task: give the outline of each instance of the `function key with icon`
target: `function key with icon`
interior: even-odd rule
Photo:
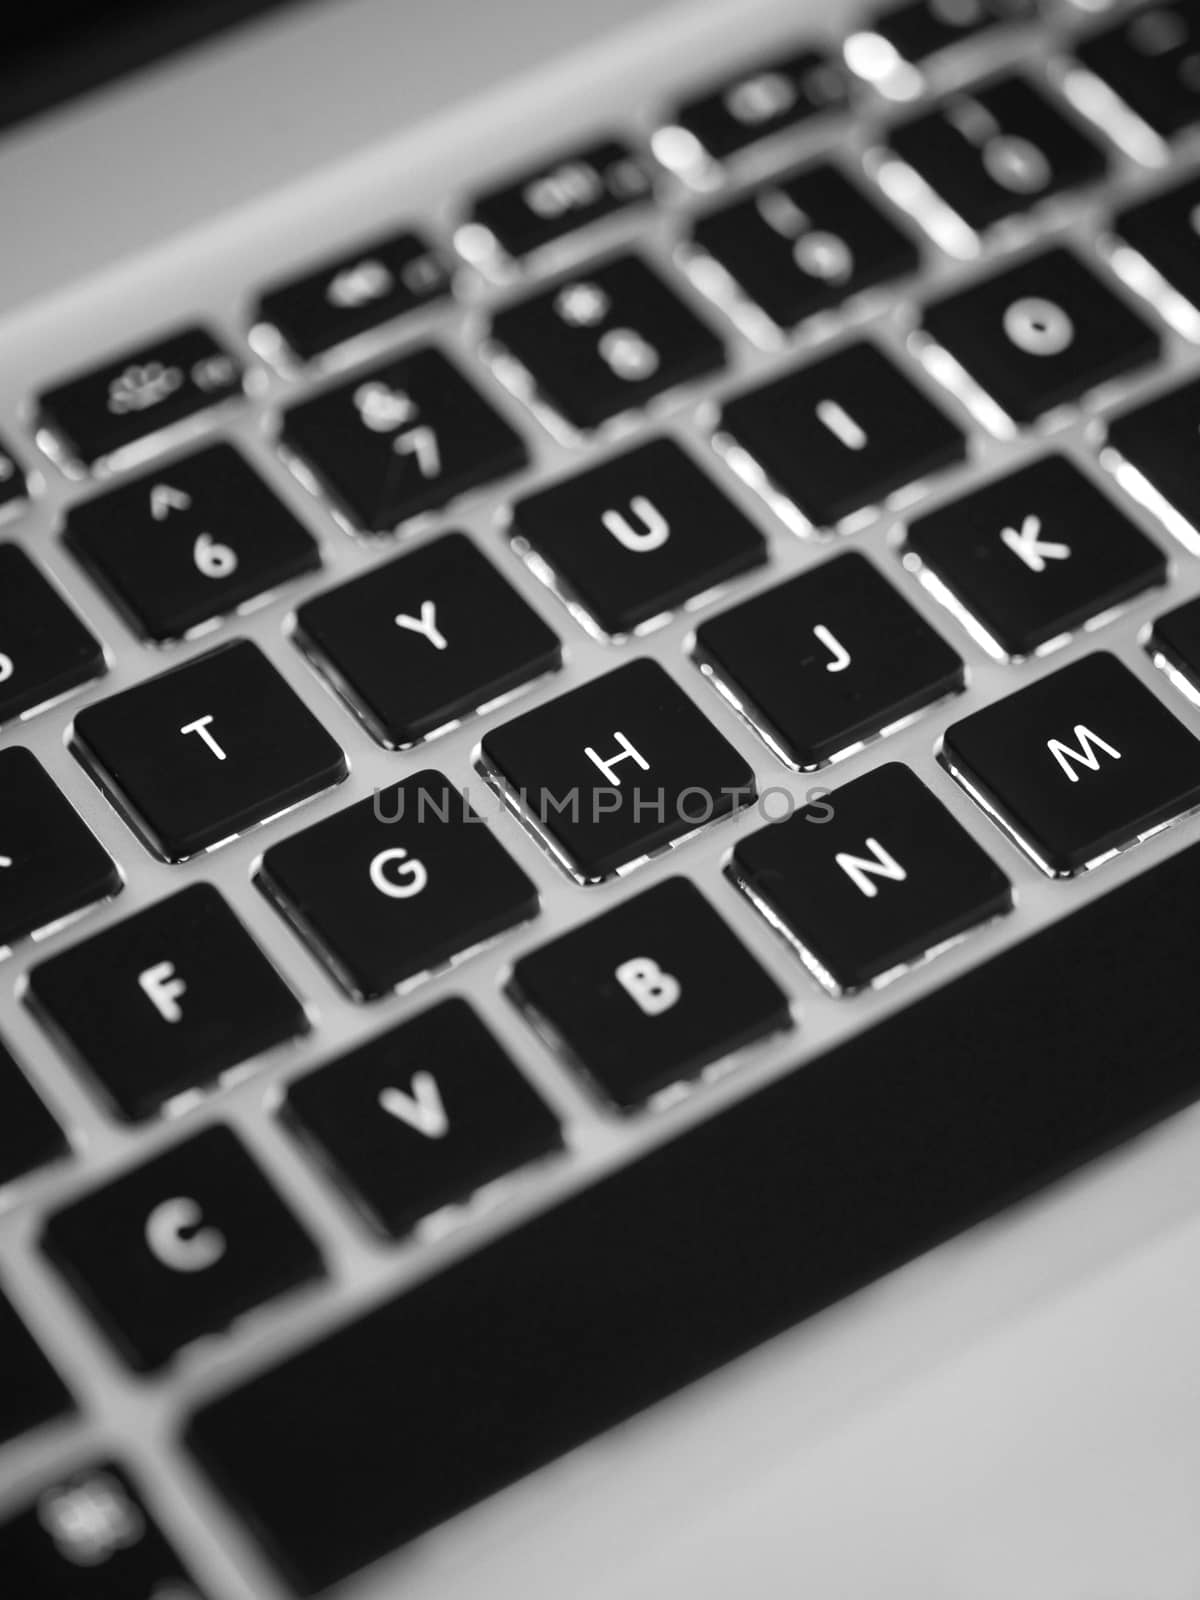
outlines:
[[[846,46],[846,57],[853,69],[874,82],[886,74],[887,65],[897,58],[914,65],[1005,23],[1027,20],[1034,15],[1034,0],[905,0],[873,15],[862,32],[853,36]]]
[[[202,326],[192,325],[135,348],[41,392],[36,401],[39,436],[51,452],[68,464],[93,469],[115,466],[150,450],[151,444],[199,414],[244,394],[244,375],[239,361]]]
[[[803,50],[755,65],[679,105],[669,127],[661,128],[653,140],[655,153],[664,164],[691,177],[702,176],[713,163],[721,163],[762,140],[794,128],[823,112],[844,107],[847,89],[840,69],[830,58],[814,50]]]
[[[497,312],[491,330],[500,350],[502,376],[517,368],[513,387],[540,397],[574,430],[587,431],[641,406],[657,396],[719,370],[726,360],[722,341],[642,258],[624,254],[591,267],[586,276],[559,282]]]
[[[568,235],[652,197],[652,182],[646,162],[624,141],[606,138],[515,177],[479,195],[456,239],[460,249],[469,259],[485,262],[498,252],[512,259],[522,259]]]
[[[197,1600],[205,1600],[123,1471],[110,1463],[98,1463],[44,1487],[30,1504],[16,1509],[0,1525],[0,1565],[15,1594],[46,1600]]]
[[[309,475],[328,490],[357,529],[372,533],[390,532],[406,520],[438,507],[492,480],[518,471],[528,462],[527,448],[520,437],[437,348],[425,347],[375,366],[289,409],[283,417],[282,442]]]
[[[450,270],[422,236],[405,229],[361,244],[357,249],[327,259],[295,277],[273,285],[262,294],[257,307],[255,344],[262,347],[264,330],[301,361],[308,361],[384,323],[409,314],[444,298],[452,286]]]

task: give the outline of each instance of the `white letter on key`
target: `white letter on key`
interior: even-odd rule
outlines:
[[[176,975],[176,969],[171,962],[162,962],[142,972],[138,978],[139,986],[164,1019],[170,1023],[178,1023],[182,1018],[183,1013],[178,1001],[186,992],[187,985]]]
[[[214,720],[212,716],[206,716],[180,728],[180,733],[186,735],[197,732],[206,745],[217,758],[223,762],[226,758],[226,754],[214,738],[208,731],[208,727]]]
[[[907,872],[875,838],[865,840],[866,848],[872,852],[871,858],[859,857],[844,853],[837,854],[835,858],[837,865],[846,872],[860,892],[868,898],[875,898],[879,892],[876,884],[871,881],[870,874],[896,882],[906,881]]]
[[[428,1139],[442,1139],[448,1134],[450,1125],[435,1078],[429,1072],[417,1071],[411,1080],[411,1092],[407,1093],[394,1087],[385,1087],[377,1098],[382,1109]]]
[[[652,1016],[661,1014],[672,1008],[681,997],[682,989],[678,980],[649,958],[634,958],[621,964],[615,971],[615,977],[644,1014]]]
[[[622,732],[616,731],[614,736],[621,748],[618,753],[606,761],[600,757],[592,747],[585,747],[585,754],[602,773],[610,784],[620,788],[620,779],[612,770],[619,761],[631,759],[644,771],[650,770],[650,765],[634,747]]]
[[[445,650],[448,646],[445,638],[438,628],[436,620],[436,610],[434,601],[423,601],[419,619],[400,613],[394,618],[395,624],[403,629],[420,634],[424,637],[439,651]]]

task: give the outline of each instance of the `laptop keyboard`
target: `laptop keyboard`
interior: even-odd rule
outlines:
[[[294,1592],[311,1595],[1200,1094],[1190,1017],[1200,845],[1103,886],[1104,864],[1200,811],[1197,381],[1185,345],[1200,340],[1200,193],[1186,132],[1200,121],[1200,55],[1188,6],[1160,5],[1098,19],[1068,5],[907,0],[826,53],[795,39],[731,77],[665,84],[651,136],[612,128],[482,182],[447,229],[417,215],[244,286],[244,327],[181,323],[36,389],[26,438],[0,444],[0,952],[17,974],[0,1049],[0,1199],[33,1212],[37,1259],[110,1359],[168,1385],[174,1432]],[[0,1522],[0,1556],[39,1596],[222,1597],[187,1574],[123,1464],[65,1453],[62,1474]],[[0,1438],[26,1445],[90,1406],[88,1375],[42,1349],[23,1293],[0,1296]],[[97,1161],[54,1107],[63,1072],[120,1138],[119,1160]],[[415,1276],[351,1304],[339,1247],[390,1253]],[[992,48],[1014,28],[1053,68],[1010,70]],[[68,494],[52,544],[26,535],[48,485]],[[1074,203],[1104,208],[1098,238],[1071,231]],[[462,307],[474,341],[445,333]],[[1035,933],[1025,901],[1054,911]]]

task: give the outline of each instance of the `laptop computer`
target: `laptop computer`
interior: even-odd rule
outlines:
[[[39,9],[13,32],[0,149],[6,244],[0,315],[0,1566],[13,1593],[136,1600],[559,1596],[1193,1596],[1200,1591],[1196,1094],[1191,978],[1200,902],[1200,505],[1194,479],[1200,325],[1200,44],[1191,7],[939,0],[863,5],[311,3]]]

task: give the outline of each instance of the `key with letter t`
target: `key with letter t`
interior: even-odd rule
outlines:
[[[349,771],[342,751],[254,643],[240,639],[81,711],[74,724],[75,750],[108,793],[122,798],[140,830],[168,860],[179,861],[214,847],[343,780]]]

